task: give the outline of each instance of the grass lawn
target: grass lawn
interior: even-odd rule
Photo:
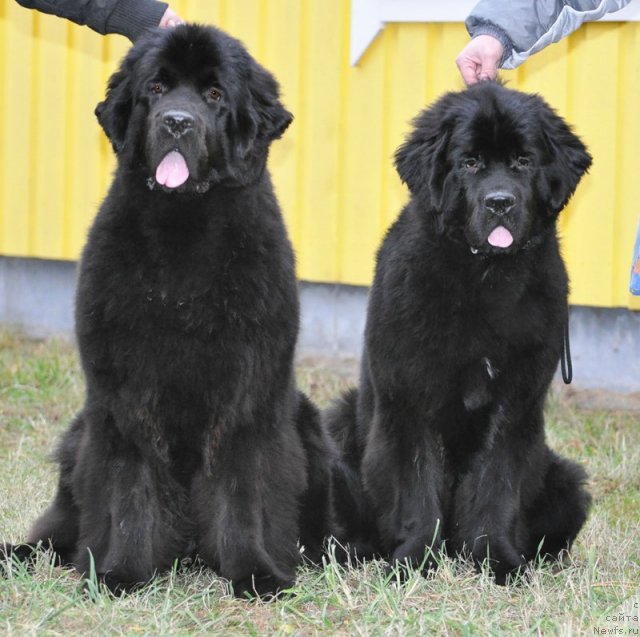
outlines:
[[[640,631],[640,414],[578,411],[561,395],[553,395],[548,408],[548,437],[554,449],[581,462],[588,470],[595,505],[565,568],[542,567],[522,584],[498,588],[486,574],[476,574],[469,564],[444,559],[438,572],[428,580],[415,573],[401,586],[378,562],[347,570],[330,560],[323,570],[301,569],[293,596],[269,604],[234,600],[225,583],[208,571],[176,571],[162,576],[144,590],[118,600],[98,593],[91,599],[81,591],[81,579],[72,572],[52,566],[46,555],[38,560],[33,574],[0,569],[0,631],[7,635],[342,635],[635,635]],[[53,497],[57,468],[48,460],[60,434],[82,402],[83,386],[74,347],[59,341],[36,342],[0,331],[0,539],[14,541],[23,538],[30,524]],[[299,383],[322,407],[354,378],[349,371],[317,362],[303,362],[298,366]]]

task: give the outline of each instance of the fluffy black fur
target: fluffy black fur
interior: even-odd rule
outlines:
[[[157,30],[137,42],[110,81],[106,99],[95,111],[118,156],[115,179],[93,225],[81,260],[76,305],[76,334],[87,385],[86,402],[59,447],[60,479],[56,499],[31,530],[27,544],[51,546],[61,561],[87,573],[91,555],[98,575],[114,592],[136,586],[185,556],[196,555],[233,583],[235,594],[271,594],[293,583],[302,543],[311,559],[317,558],[326,530],[329,474],[328,437],[323,434],[315,407],[295,387],[293,365],[299,311],[293,254],[265,166],[270,142],[280,137],[292,119],[279,101],[277,83],[236,40],[213,28],[185,25],[169,30]],[[178,187],[161,186],[153,177],[160,161],[172,149],[184,156],[190,178]]]
[[[479,565],[487,556],[499,583],[538,554],[557,557],[570,546],[585,521],[590,501],[582,468],[550,451],[544,439],[543,403],[560,357],[563,331],[567,321],[568,278],[559,252],[555,221],[592,161],[586,149],[565,123],[540,97],[508,89],[496,83],[485,82],[461,92],[449,93],[417,117],[414,130],[396,154],[396,167],[411,191],[411,200],[388,232],[377,255],[377,266],[369,303],[359,391],[351,391],[327,413],[327,421],[342,452],[343,466],[336,471],[336,508],[344,527],[345,537],[361,556],[378,552],[394,562],[433,565],[431,557],[446,542],[448,552],[470,554]],[[499,225],[514,239],[510,246],[492,246],[487,239]]]

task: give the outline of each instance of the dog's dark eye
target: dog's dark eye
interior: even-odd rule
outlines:
[[[475,157],[468,157],[463,160],[463,167],[471,171],[477,171],[481,167],[481,163],[479,158]]]
[[[163,84],[159,82],[156,82],[152,83],[150,88],[151,92],[155,95],[161,95],[165,92],[165,88]]]
[[[530,166],[531,162],[529,158],[525,156],[519,156],[514,159],[513,164],[514,168],[526,168]]]
[[[210,88],[207,92],[207,98],[211,101],[217,102],[221,100],[222,96],[221,92],[218,89],[214,88]]]

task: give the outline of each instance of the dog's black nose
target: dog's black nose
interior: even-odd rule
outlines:
[[[484,202],[487,209],[493,214],[500,216],[506,214],[515,204],[515,196],[507,192],[495,191],[486,195]]]
[[[194,119],[192,115],[186,111],[178,110],[171,110],[164,113],[163,118],[163,123],[171,134],[177,137],[182,135],[189,130],[193,128],[194,124]]]

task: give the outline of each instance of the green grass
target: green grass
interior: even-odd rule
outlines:
[[[161,577],[144,589],[120,600],[99,594],[91,598],[81,592],[81,580],[75,573],[52,566],[46,555],[39,559],[32,574],[19,569],[0,579],[0,631],[7,635],[328,635],[567,635],[615,634],[595,632],[619,627],[626,634],[637,634],[637,621],[611,622],[611,615],[640,615],[640,419],[637,413],[580,412],[559,394],[554,394],[548,408],[548,437],[553,448],[584,463],[590,475],[595,507],[564,568],[542,566],[518,586],[497,587],[486,574],[476,574],[468,563],[443,559],[437,574],[427,579],[413,573],[402,586],[394,574],[386,575],[383,564],[372,562],[364,567],[344,568],[329,559],[324,569],[301,569],[293,596],[267,604],[234,600],[225,582],[206,570],[176,570]],[[48,460],[58,438],[82,400],[83,386],[74,347],[59,341],[34,342],[14,334],[0,333],[0,539],[19,540],[54,495],[57,468]],[[322,406],[355,378],[355,366],[326,361],[302,361],[298,368],[299,383]]]

